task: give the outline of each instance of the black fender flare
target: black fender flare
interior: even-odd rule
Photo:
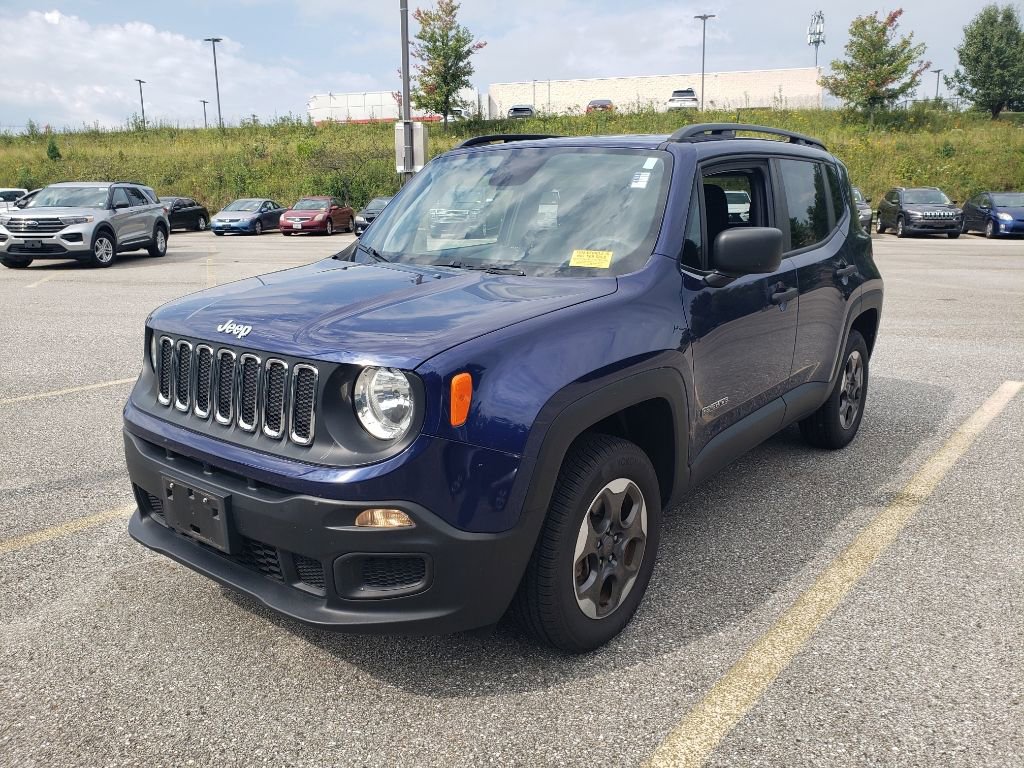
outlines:
[[[117,252],[119,245],[116,233],[110,225],[105,223],[101,223],[94,230],[90,243],[90,250],[94,250],[96,240],[101,234],[106,233],[111,239],[113,243],[115,253]]]

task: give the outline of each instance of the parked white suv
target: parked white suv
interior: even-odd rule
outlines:
[[[699,108],[699,101],[693,88],[674,90],[666,103],[666,110],[670,111],[681,109],[694,109]]]
[[[78,259],[102,267],[113,265],[118,253],[146,249],[152,257],[162,257],[166,253],[169,228],[166,211],[150,188],[138,184],[115,182],[67,182],[49,186],[39,191],[26,207],[0,212],[0,263],[9,268],[25,268],[36,259]]]

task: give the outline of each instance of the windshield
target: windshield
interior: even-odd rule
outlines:
[[[304,199],[298,201],[292,208],[292,210],[326,210],[328,206],[328,201],[324,200],[310,199]]]
[[[87,208],[106,208],[108,196],[108,187],[49,187],[40,191],[32,201],[32,207],[64,207]]]
[[[255,211],[259,209],[263,201],[258,199],[239,199],[228,204],[223,210],[228,211]]]
[[[864,198],[862,192],[857,188],[853,188],[853,193],[854,199],[856,203],[864,203]]]
[[[669,176],[670,155],[662,150],[559,148],[507,148],[444,156],[433,160],[381,214],[364,237],[362,243],[389,261],[419,264],[511,269],[535,276],[583,276],[621,274],[640,268],[651,256],[663,216]]]
[[[387,205],[391,198],[380,197],[372,199],[366,206],[366,210],[381,210]]]
[[[949,198],[939,190],[935,189],[908,189],[904,191],[904,204],[937,204],[946,205],[950,203]]]
[[[1013,192],[1009,193],[994,193],[991,195],[994,206],[1001,207],[1024,207],[1024,193],[1018,192]]]

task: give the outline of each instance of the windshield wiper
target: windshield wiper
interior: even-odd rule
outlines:
[[[492,274],[514,275],[519,276],[526,276],[526,273],[521,269],[510,264],[478,264],[480,265],[465,264],[461,262],[451,262],[442,266],[478,271],[483,271]]]
[[[390,263],[390,260],[381,254],[381,253],[371,246],[357,240],[356,245],[356,250],[362,250],[377,261]],[[341,251],[335,258],[345,252]]]

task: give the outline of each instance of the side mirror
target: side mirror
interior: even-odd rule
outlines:
[[[769,227],[730,228],[718,234],[714,242],[713,254],[714,266],[717,272],[727,276],[734,277],[750,274],[764,274],[776,271],[781,263],[783,246],[781,229]]]
[[[866,203],[870,203],[872,202],[872,198],[871,197],[867,197],[865,198],[864,198]]]
[[[958,205],[958,201],[956,200],[952,200],[951,203],[953,205]]]
[[[126,201],[119,201],[114,203],[113,208],[116,210],[126,209],[130,207],[130,203]]]

